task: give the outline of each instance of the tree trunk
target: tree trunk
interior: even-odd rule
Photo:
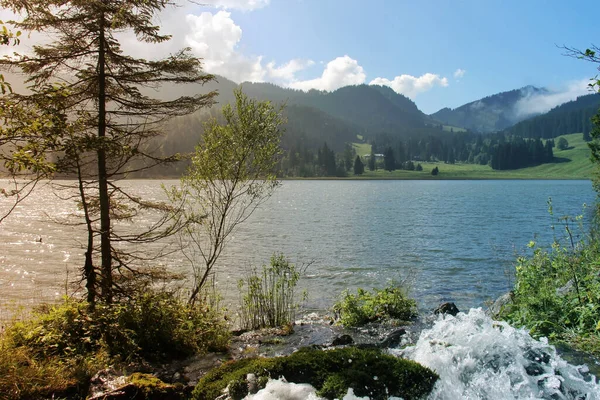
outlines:
[[[100,214],[101,268],[102,274],[102,297],[105,302],[109,304],[112,302],[112,269],[111,240],[110,235],[111,231],[110,210],[106,161],[106,153],[103,139],[106,135],[106,85],[105,62],[106,43],[105,42],[105,29],[104,12],[100,12],[100,31],[98,49],[98,63],[97,67],[98,79],[98,137],[100,140],[100,145],[97,151],[98,165],[98,179]]]

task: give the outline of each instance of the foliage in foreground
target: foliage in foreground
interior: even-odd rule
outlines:
[[[202,305],[190,307],[174,293],[149,291],[132,298],[128,301],[108,306],[98,305],[95,311],[89,312],[86,302],[68,299],[64,303],[39,310],[30,321],[16,323],[5,331],[0,339],[0,393],[7,393],[9,398],[35,398],[69,394],[85,396],[90,376],[108,365],[121,362],[164,361],[210,350],[223,349],[228,343],[228,331],[224,320],[218,312]]]
[[[259,329],[267,327],[277,327],[289,324],[294,321],[296,312],[299,306],[297,302],[295,290],[301,272],[281,254],[273,255],[269,266],[263,265],[261,274],[255,269],[244,279],[240,279],[238,285],[241,297],[241,324],[244,329]]]
[[[533,241],[529,246],[534,249],[532,257],[518,257],[516,268],[516,278],[513,302],[502,311],[501,316],[515,326],[526,326],[535,337],[545,336],[556,342],[564,342],[579,349],[600,355],[600,243],[592,238],[578,243],[570,240],[566,246],[556,241],[549,250],[538,248]],[[571,234],[570,228],[567,224],[567,232]]]
[[[401,397],[408,400],[420,398],[430,392],[438,378],[434,372],[413,361],[397,358],[372,349],[345,348],[327,351],[305,348],[289,356],[274,358],[243,359],[225,364],[211,371],[200,380],[193,393],[193,400],[212,400],[221,395],[223,390],[229,385],[230,396],[235,400],[241,399],[247,395],[246,375],[252,373],[257,376],[259,387],[264,387],[269,377],[275,379],[283,376],[289,382],[310,384],[318,390],[317,394],[328,399],[343,398],[349,388],[353,388],[355,395],[360,397],[367,396],[373,400],[386,399],[390,396]]]
[[[279,184],[274,173],[281,151],[280,143],[283,132],[281,111],[268,101],[259,101],[249,98],[240,90],[234,90],[235,102],[234,106],[228,104],[223,107],[222,113],[225,124],[220,124],[217,119],[211,119],[205,125],[201,141],[196,147],[186,174],[181,180],[182,186],[180,190],[173,188],[169,193],[171,200],[177,203],[183,199],[185,205],[184,220],[188,223],[183,231],[181,250],[192,264],[194,281],[189,303],[194,303],[211,275],[218,259],[232,234],[256,209],[270,197]],[[204,261],[199,263],[193,260]]]
[[[343,325],[348,327],[353,326],[360,326],[372,322],[394,319],[406,321],[416,316],[417,313],[415,300],[408,297],[406,288],[391,283],[387,288],[381,289],[374,289],[370,292],[358,287],[356,295],[352,294],[347,290],[343,292],[341,300],[334,305],[334,312],[339,315],[339,322]]]

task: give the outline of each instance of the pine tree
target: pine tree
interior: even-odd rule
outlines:
[[[368,167],[370,171],[375,171],[376,169],[376,159],[374,151],[372,145],[371,150],[371,151],[368,162]]]
[[[395,159],[393,150],[391,147],[387,147],[384,154],[384,169],[390,172],[396,169],[395,164]]]
[[[364,165],[360,158],[361,157],[357,155],[354,164],[354,175],[362,175],[364,172]]]
[[[3,66],[18,68],[29,77],[28,81],[35,89],[54,82],[61,82],[69,93],[62,105],[69,119],[70,132],[58,140],[60,153],[64,156],[58,163],[64,172],[79,177],[80,199],[83,203],[88,234],[88,244],[84,277],[89,281],[99,275],[99,288],[88,286],[88,298],[93,306],[95,291],[107,303],[112,302],[114,286],[113,273],[118,268],[131,269],[132,254],[116,249],[115,242],[131,242],[140,244],[159,239],[173,229],[166,214],[156,228],[164,228],[138,234],[120,234],[114,230],[113,219],[133,217],[140,208],[152,207],[152,205],[127,193],[116,181],[127,173],[141,170],[176,160],[177,156],[158,158],[146,151],[148,142],[161,133],[162,124],[168,118],[188,114],[211,104],[216,93],[193,96],[185,96],[172,100],[158,100],[147,95],[148,88],[157,88],[164,84],[205,83],[214,77],[202,73],[200,60],[182,51],[161,60],[147,60],[130,56],[122,51],[117,33],[133,32],[139,42],[158,44],[169,40],[152,21],[155,15],[173,3],[165,0],[142,0],[62,1],[28,0],[17,2],[1,0],[3,6],[25,14],[23,20],[14,22],[16,27],[28,31],[43,31],[54,39],[51,43],[33,46],[33,54],[2,60]],[[99,252],[100,270],[92,267],[92,255]],[[100,240],[99,250],[93,241],[99,236]]]

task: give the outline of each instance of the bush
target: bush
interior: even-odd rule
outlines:
[[[98,304],[93,312],[89,311],[85,302],[69,299],[58,305],[44,307],[36,311],[31,320],[17,323],[7,329],[0,338],[0,393],[12,393],[10,398],[37,398],[55,395],[61,397],[66,393],[85,393],[88,380],[94,373],[112,363],[122,361],[161,361],[216,349],[223,349],[228,343],[229,333],[224,320],[217,311],[205,306],[190,307],[173,292],[148,292],[132,297],[128,302],[115,303],[109,306]]]
[[[528,327],[534,337],[545,336],[555,342],[563,342],[585,351],[600,354],[600,246],[597,240],[589,239],[575,244],[569,224],[570,218],[563,218],[568,236],[567,245],[562,245],[556,240],[549,250],[540,248],[532,241],[529,246],[533,249],[533,255],[528,257],[518,257],[516,265],[516,272],[513,302],[502,311],[501,317],[515,325]]]
[[[566,138],[562,137],[560,137],[557,143],[557,148],[560,150],[565,150],[569,148],[569,144]]]
[[[238,286],[241,297],[241,325],[246,329],[258,329],[266,327],[276,327],[289,324],[294,321],[296,312],[299,306],[297,302],[295,290],[300,274],[298,269],[280,254],[271,256],[270,266],[263,265],[261,275],[254,269],[246,279],[240,279]]]
[[[41,356],[27,347],[14,347],[3,337],[0,343],[0,398],[5,399],[73,398],[83,398],[87,392],[90,378],[99,370],[109,363],[106,355],[100,352],[87,357],[81,356],[66,357],[50,356]]]
[[[247,395],[246,375],[252,373],[256,375],[261,386],[266,384],[266,377],[276,379],[283,376],[288,382],[312,384],[317,390],[317,394],[328,399],[343,398],[349,388],[353,388],[355,395],[360,397],[367,396],[372,399],[386,399],[390,396],[402,397],[407,400],[421,398],[430,392],[438,377],[434,372],[412,361],[401,359],[385,354],[378,350],[370,350],[354,348],[335,349],[327,351],[305,348],[289,356],[267,359],[263,358],[245,359],[225,364],[211,371],[200,380],[191,397],[196,400],[212,400],[218,397],[228,385],[235,390],[234,400],[240,399]]]
[[[396,286],[392,283],[387,287],[381,290],[375,289],[370,293],[361,288],[357,289],[357,294],[353,295],[347,290],[343,292],[341,300],[334,305],[334,312],[339,315],[339,322],[345,326],[360,326],[372,322],[392,319],[409,320],[417,315],[415,300],[408,297],[406,289],[400,286]]]
[[[157,292],[149,291],[132,297],[129,301],[107,305],[97,305],[96,310],[90,313],[85,302],[67,299],[64,303],[41,310],[32,320],[16,324],[7,331],[7,336],[14,347],[27,347],[40,356],[66,356],[85,355],[101,350],[105,351],[112,356],[118,356],[124,359],[143,359],[154,361],[180,357],[189,354],[224,348],[228,341],[228,331],[224,320],[217,311],[204,306],[190,307],[172,292]]]

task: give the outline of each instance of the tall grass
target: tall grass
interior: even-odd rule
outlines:
[[[273,255],[269,266],[263,265],[260,273],[255,267],[246,278],[240,280],[238,285],[241,297],[241,326],[245,329],[258,329],[266,327],[276,327],[286,325],[294,321],[296,312],[299,307],[297,298],[296,287],[301,271],[288,261],[282,254]]]

